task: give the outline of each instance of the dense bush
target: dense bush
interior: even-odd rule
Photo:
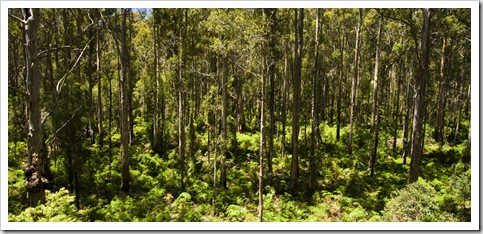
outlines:
[[[66,189],[62,188],[58,192],[54,193],[46,190],[46,203],[35,207],[31,207],[26,209],[18,215],[14,215],[10,213],[8,218],[10,222],[68,222],[81,221],[77,212],[77,210],[74,204],[75,196],[71,195]]]
[[[383,213],[383,220],[387,221],[406,222],[410,221],[425,222],[430,222],[453,221],[452,215],[440,209],[439,201],[436,199],[437,193],[435,189],[425,182],[420,180],[414,183],[410,184],[405,188],[398,191],[395,196],[387,203]]]

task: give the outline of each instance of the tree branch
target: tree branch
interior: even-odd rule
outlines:
[[[9,16],[13,18],[18,20],[19,21],[24,24],[26,23],[26,21],[14,15],[9,14]]]
[[[34,56],[33,60],[34,62],[37,58],[46,53],[49,52],[55,51],[67,48],[70,48],[70,46],[63,46],[61,47],[53,48],[45,50],[40,52],[36,55]]]
[[[56,90],[57,94],[60,94],[62,87],[66,78],[68,74],[70,74],[77,65],[86,49],[90,42],[93,40],[94,36],[86,43],[86,44],[82,50],[82,51],[74,64],[69,71],[65,73],[63,77],[59,80],[56,86]]]

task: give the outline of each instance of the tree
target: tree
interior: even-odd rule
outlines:
[[[360,7],[359,12],[359,16],[358,25],[356,33],[356,43],[355,47],[354,64],[354,70],[352,82],[351,95],[350,119],[349,141],[348,144],[348,152],[351,156],[352,152],[353,129],[354,121],[354,114],[356,102],[356,97],[359,75],[358,69],[359,65],[360,42],[361,38],[360,34],[362,21],[362,10]]]
[[[426,83],[429,76],[429,62],[430,30],[430,25],[431,9],[424,8],[422,9],[423,21],[421,33],[421,59],[419,65],[419,74],[416,78],[416,95],[414,107],[413,127],[411,151],[411,160],[408,183],[412,183],[417,181],[419,174],[421,161],[422,147],[423,136],[422,131],[422,121],[424,117],[424,107]]]
[[[41,19],[41,14],[40,9],[34,8],[22,8],[23,18],[24,39],[25,45],[25,65],[28,101],[28,132],[27,136],[28,144],[28,162],[24,168],[24,172],[27,179],[25,186],[30,206],[35,206],[39,203],[45,203],[45,188],[49,181],[43,177],[45,173],[45,167],[46,155],[41,152],[43,140],[41,116],[41,98],[40,94],[41,86],[41,81],[38,60],[36,60],[37,50],[37,32],[39,28],[39,23]]]
[[[299,9],[299,13],[297,16],[297,11],[295,11],[295,22],[296,26],[295,41],[295,58],[294,65],[293,88],[293,103],[292,114],[293,118],[292,127],[293,131],[292,138],[292,145],[293,149],[291,165],[291,175],[290,186],[291,190],[295,189],[296,184],[299,172],[298,157],[298,152],[300,120],[299,121],[300,116],[301,102],[301,79],[302,61],[303,39],[303,31],[304,11],[303,7]]]
[[[122,178],[122,190],[125,192],[129,192],[129,157],[128,146],[129,140],[128,111],[128,94],[127,96],[128,89],[127,85],[128,81],[129,69],[128,65],[129,61],[129,51],[127,47],[126,34],[127,30],[126,25],[127,17],[131,10],[124,8],[121,9],[122,18],[120,46],[120,56],[121,64],[120,62],[121,76],[119,81],[120,83],[120,103],[121,139],[121,150]]]
[[[374,172],[374,167],[375,161],[377,154],[378,141],[379,133],[378,125],[379,121],[379,116],[377,108],[378,96],[377,97],[378,91],[378,80],[379,72],[380,50],[380,46],[381,36],[383,24],[383,17],[381,14],[379,21],[379,26],[377,36],[376,54],[374,72],[373,98],[372,110],[371,121],[371,133],[374,134],[373,143],[373,149],[370,160],[369,165],[369,173],[371,177]]]
[[[185,96],[183,71],[184,71],[186,61],[186,57],[184,49],[185,47],[186,34],[185,27],[186,22],[188,13],[187,10],[180,10],[179,20],[182,26],[179,30],[179,34],[180,42],[178,46],[178,64],[177,68],[178,97],[178,144],[181,172],[181,181],[180,185],[181,187],[181,191],[184,191],[185,169],[185,147],[186,143],[185,130],[185,122],[184,118],[185,114]],[[183,12],[185,14],[183,17]],[[185,17],[185,20],[182,18]]]
[[[312,121],[311,142],[311,148],[309,164],[309,191],[313,191],[316,178],[316,154],[316,148],[319,148],[319,142],[316,136],[320,136],[319,130],[318,113],[318,105],[319,107],[318,98],[318,82],[317,82],[319,74],[319,63],[319,52],[318,54],[319,46],[319,16],[321,12],[319,8],[316,9],[315,32],[315,37],[314,60],[314,67],[312,77],[312,96],[311,117]]]

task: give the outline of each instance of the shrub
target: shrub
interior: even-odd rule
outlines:
[[[435,198],[437,194],[434,188],[423,181],[419,181],[409,185],[405,188],[398,191],[396,196],[391,199],[387,204],[383,212],[383,221],[389,221],[406,222],[411,221],[424,222],[433,221],[431,222],[453,221],[452,216],[446,212],[441,211],[438,200]]]
[[[80,221],[74,204],[75,196],[70,194],[66,189],[62,188],[58,192],[52,193],[46,189],[46,203],[35,207],[28,208],[17,216],[10,213],[8,218],[10,222],[69,222]]]

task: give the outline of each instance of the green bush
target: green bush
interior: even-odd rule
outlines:
[[[80,221],[79,215],[77,213],[76,208],[74,204],[75,196],[70,194],[66,189],[62,188],[58,192],[52,193],[47,190],[45,191],[46,195],[46,203],[35,207],[28,208],[17,216],[10,213],[8,218],[10,222],[71,222]]]
[[[436,198],[437,194],[434,188],[422,180],[409,185],[405,188],[398,191],[396,196],[386,203],[386,206],[383,212],[383,221],[387,221],[406,222],[410,221],[423,222],[432,222],[453,221],[453,217],[448,213],[441,210],[439,202]]]

